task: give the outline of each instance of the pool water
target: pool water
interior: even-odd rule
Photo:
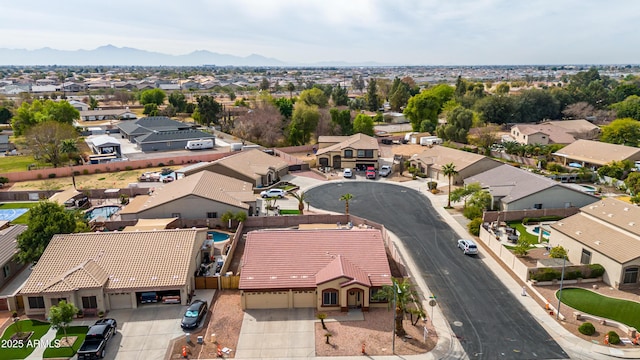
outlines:
[[[225,233],[214,231],[210,231],[208,232],[207,233],[207,239],[209,240],[213,240],[215,244],[215,242],[220,242],[225,241],[229,239],[230,235]]]
[[[539,234],[540,228],[541,227],[537,226],[533,228],[533,231],[535,234]],[[549,231],[543,229],[543,236],[549,237],[548,236],[550,235]]]
[[[109,217],[115,213],[120,210],[120,206],[101,206],[103,207],[98,207],[91,209],[86,212],[86,215],[89,221],[95,220],[99,217],[103,217],[105,219],[109,219]]]

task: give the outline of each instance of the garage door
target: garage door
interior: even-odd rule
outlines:
[[[109,294],[109,298],[111,310],[122,309],[129,309],[133,307],[131,297],[131,293],[118,293],[116,294]]]
[[[257,292],[255,293],[245,293],[246,299],[246,305],[247,309],[263,309],[284,308],[288,308],[288,292]]]
[[[294,308],[315,308],[315,291],[294,291],[293,298]]]

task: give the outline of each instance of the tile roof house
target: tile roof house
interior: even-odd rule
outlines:
[[[478,183],[491,194],[493,210],[509,211],[514,210],[580,207],[591,204],[598,200],[598,197],[582,191],[565,184],[557,182],[546,177],[518,168],[506,164],[464,179],[464,184]]]
[[[359,133],[349,136],[319,136],[318,143],[319,148],[315,155],[317,165],[321,167],[329,167],[335,169],[339,169],[348,168],[364,170],[369,167],[379,168],[380,149],[377,139],[373,137]]]
[[[588,140],[578,140],[551,154],[565,165],[572,163],[578,163],[586,167],[593,167],[597,168],[615,161],[631,160],[631,162],[640,161],[640,148]]]
[[[541,144],[539,145],[558,144],[569,144],[575,141],[576,139],[573,135],[569,134],[565,129],[546,123],[540,124],[518,124],[513,126],[510,133],[516,142],[524,145]]]
[[[90,121],[113,120],[130,120],[137,119],[137,115],[127,108],[125,109],[112,109],[84,110],[80,110],[80,117],[82,121]]]
[[[632,288],[636,289],[640,283],[640,207],[612,198],[605,198],[599,201],[581,208],[579,213],[566,218],[551,225],[550,244],[563,246],[568,252],[568,260],[573,264],[600,264],[606,269],[602,280],[616,289]]]
[[[128,139],[144,152],[158,151],[183,150],[189,140],[211,139],[215,142],[215,136],[209,133],[194,129],[188,124],[173,120],[168,117],[160,116],[154,117],[147,117],[132,121],[122,121],[117,125],[124,137]]]
[[[189,171],[184,173],[185,177],[193,176],[191,174],[206,170],[251,183],[254,187],[259,188],[269,186],[275,183],[288,173],[289,163],[276,156],[272,156],[258,149],[251,149],[249,150],[243,150],[234,154],[215,161],[211,162],[206,166],[196,166]]]
[[[386,306],[386,302],[381,304],[372,298],[373,294],[384,285],[391,285],[391,273],[381,233],[378,229],[354,229],[348,230],[286,230],[252,231],[247,234],[240,277],[239,288],[242,292],[242,305],[244,309],[310,307],[325,311],[336,310],[346,311],[349,307],[359,307],[365,310],[375,306]]]
[[[25,311],[27,315],[40,315],[47,314],[51,306],[57,304],[59,300],[64,300],[88,311],[104,311],[116,309],[137,308],[139,293],[152,291],[180,296],[181,304],[186,305],[188,295],[195,286],[194,274],[202,259],[201,248],[206,237],[206,229],[180,229],[176,230],[66,234],[54,235],[20,292],[25,300]]]
[[[227,210],[235,213],[242,211],[250,215],[254,213],[256,197],[252,190],[254,184],[209,171],[202,171],[172,182],[157,186],[152,195],[140,195],[135,197],[119,213],[122,220],[154,219],[165,218],[198,219],[219,219]]]
[[[0,267],[2,267],[2,273],[0,277],[0,289],[6,284],[18,273],[23,269],[25,265],[17,261],[15,257],[18,249],[17,244],[17,237],[22,233],[27,230],[27,226],[23,225],[13,225],[0,230]],[[0,310],[8,310],[7,298],[0,298]]]
[[[442,146],[436,146],[427,148],[422,152],[414,155],[409,159],[411,165],[418,168],[420,172],[435,180],[448,181],[448,177],[443,174],[443,167],[448,164],[453,163],[458,174],[452,178],[452,184],[461,184],[463,179],[497,167],[502,165],[502,163],[482,155]]]

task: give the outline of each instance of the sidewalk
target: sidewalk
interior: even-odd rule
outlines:
[[[640,358],[640,349],[635,348],[627,349],[612,348],[605,346],[594,344],[574,336],[552,317],[530,296],[521,296],[522,286],[507,272],[497,262],[492,256],[485,256],[482,260],[485,264],[502,282],[513,295],[531,314],[552,337],[572,358],[589,359],[606,359],[617,358],[636,359]],[[424,355],[404,356],[402,358],[425,359],[432,359],[453,358],[457,359],[468,358],[437,305],[434,309],[433,323],[438,333],[438,342],[434,350]],[[448,224],[463,238],[469,236],[466,226],[467,219],[457,217],[446,210],[447,200],[447,195],[435,195],[429,192],[426,183],[420,180],[405,181],[396,184],[414,189],[429,199],[433,206],[443,219],[447,219]],[[300,176],[293,175],[290,181],[299,185],[303,191],[325,184],[327,182]],[[394,234],[390,233],[394,242],[406,261],[411,274],[420,273],[405,247]],[[430,294],[429,288],[422,277],[417,276],[413,278],[425,294]],[[371,357],[373,359],[390,359],[398,357]],[[439,188],[449,184],[439,183]],[[530,293],[534,293],[534,289],[529,289]],[[322,359],[340,359],[331,357]],[[317,212],[323,212],[318,209],[313,209]],[[392,181],[384,180],[390,183],[397,183]],[[428,308],[428,304],[422,304]]]

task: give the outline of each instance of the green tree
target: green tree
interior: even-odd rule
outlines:
[[[342,87],[339,85],[335,87],[334,87],[331,94],[331,98],[333,102],[334,106],[347,106],[349,102],[348,93],[347,89]]]
[[[148,103],[144,105],[144,107],[143,114],[151,117],[154,116],[158,116],[159,114],[159,112],[158,105],[154,103]]]
[[[78,308],[73,303],[68,303],[64,300],[60,300],[57,305],[51,305],[49,312],[49,321],[54,329],[62,329],[64,333],[64,337],[68,344],[67,333],[67,329],[72,321],[75,315],[78,311]]]
[[[93,110],[99,107],[99,104],[97,100],[93,96],[89,96],[89,109]]]
[[[554,119],[559,118],[561,114],[558,101],[548,92],[540,89],[530,89],[528,90],[524,90],[516,99],[516,118],[518,122],[527,123],[532,123],[541,121],[545,119]]]
[[[76,221],[74,213],[65,210],[64,206],[48,201],[42,201],[29,210],[30,217],[29,217],[27,230],[20,234],[17,239],[18,247],[17,257],[19,261],[26,264],[38,261],[54,234],[66,234],[73,233],[76,229]]]
[[[437,131],[438,136],[445,140],[448,140],[456,142],[467,143],[467,134],[473,123],[473,111],[460,106],[451,111],[447,116],[447,124],[438,128]]]
[[[505,124],[514,122],[516,108],[514,98],[509,96],[488,96],[479,100],[475,103],[474,108],[479,114],[481,120],[485,123]]]
[[[169,95],[168,102],[175,108],[176,112],[180,113],[184,113],[186,109],[187,103],[187,101],[185,95],[181,92],[174,92]]]
[[[410,98],[403,114],[408,118],[411,123],[413,131],[420,131],[423,122],[427,121],[434,130],[437,124],[437,118],[441,105],[437,97],[425,91],[424,91],[419,94]]]
[[[269,80],[265,77],[263,77],[259,85],[259,89],[263,91],[268,91],[270,88],[270,84]]]
[[[288,98],[282,98],[282,97],[274,100],[274,104],[279,110],[281,114],[285,119],[289,119],[291,118],[293,113],[294,103],[291,98],[287,99]]]
[[[464,201],[464,207],[468,206],[467,205],[467,199],[472,195],[477,192],[482,191],[482,187],[481,187],[480,183],[472,183],[456,189],[451,192],[450,197],[451,201],[455,203],[460,201]]]
[[[627,177],[624,182],[628,190],[630,190],[632,196],[635,196],[640,195],[640,172],[635,171],[637,172],[631,172]]]
[[[365,83],[363,78],[362,75],[356,74],[358,75],[354,75],[352,81],[352,86],[354,89],[359,91],[362,92],[365,86]]]
[[[295,86],[296,85],[291,82],[290,81],[287,85],[287,91],[289,91],[290,95],[290,99],[292,99],[292,95],[296,88]]]
[[[163,104],[166,97],[166,95],[164,91],[160,89],[148,89],[150,90],[145,90],[140,93],[139,101],[141,105],[151,104],[155,104],[159,106]]]
[[[374,112],[380,108],[381,102],[378,96],[378,89],[376,80],[372,78],[369,81],[367,88],[367,92],[365,96],[366,106],[367,110]]]
[[[54,121],[59,123],[72,125],[74,120],[79,119],[79,111],[71,106],[67,101],[62,101],[56,102],[49,99],[42,102],[36,99],[30,104],[24,101],[18,109],[16,114],[12,120],[12,128],[17,136],[23,135],[32,127],[38,124],[50,121]]]
[[[354,133],[362,133],[370,136],[374,136],[374,124],[373,119],[369,116],[365,114],[360,113],[355,117],[353,124],[353,129]]]
[[[353,199],[354,197],[352,194],[348,193],[344,194],[338,199],[341,201],[345,201],[345,214],[349,215],[349,201]]]
[[[513,250],[515,255],[519,257],[522,257],[528,255],[529,250],[532,246],[523,238],[525,237],[521,237],[518,241],[517,245],[515,246]]]
[[[299,101],[303,103],[308,106],[316,106],[320,108],[325,108],[328,104],[328,98],[322,90],[318,88],[313,88],[311,89],[302,91],[299,97]]]
[[[404,313],[410,313],[410,305],[415,304],[421,310],[419,303],[416,300],[418,295],[407,278],[401,281],[396,278],[392,278],[392,285],[383,285],[381,289],[374,294],[374,299],[379,300],[384,300],[388,301],[388,306],[391,307],[394,300],[395,300],[395,318],[395,330],[396,336],[403,337],[407,334],[403,326]]]
[[[332,108],[330,111],[331,122],[334,126],[340,127],[340,134],[346,136],[353,134],[353,125],[351,121],[351,113],[349,109],[344,110],[340,110],[336,108]]]
[[[630,118],[636,120],[640,120],[640,96],[636,95],[631,95],[622,101],[611,105],[611,108],[616,111],[617,118]]]
[[[567,251],[561,246],[556,246],[552,248],[551,249],[549,252],[550,257],[554,258],[558,258],[561,259],[566,257],[567,255]]]
[[[71,140],[75,141],[77,134],[76,130],[72,125],[58,123],[54,121],[49,121],[35,126],[28,130],[25,139],[28,148],[32,149],[33,156],[45,162],[51,163],[55,168],[67,161],[68,157],[63,150],[68,150],[69,143],[64,140]]]
[[[197,97],[197,110],[196,110],[199,115],[199,123],[208,127],[209,127],[211,123],[218,124],[218,118],[222,110],[222,106],[216,101],[213,96],[206,95],[202,95]]]
[[[496,90],[496,94],[503,95],[505,95],[509,93],[510,92],[510,88],[509,84],[505,83],[501,83],[497,85]]]
[[[618,144],[636,147],[640,144],[640,121],[629,118],[625,118],[623,119],[616,119],[608,125],[602,127],[602,132],[601,141],[609,143]]]
[[[12,112],[6,107],[4,106],[0,106],[0,124],[5,124],[10,123],[11,120],[13,116]]]
[[[458,171],[457,171],[454,163],[447,163],[449,164],[445,164],[442,168],[442,174],[448,177],[448,203],[447,208],[451,208],[451,192],[452,178],[458,174]]]
[[[318,110],[317,106],[311,106],[307,105],[303,102],[297,103],[293,112],[292,119],[288,127],[288,138],[289,144],[294,146],[307,144],[310,141],[312,132],[316,129],[320,118],[320,114]]]
[[[290,193],[292,197],[296,199],[298,202],[298,209],[301,215],[305,214],[304,213],[304,203],[306,199],[306,193],[303,191],[296,191]]]

